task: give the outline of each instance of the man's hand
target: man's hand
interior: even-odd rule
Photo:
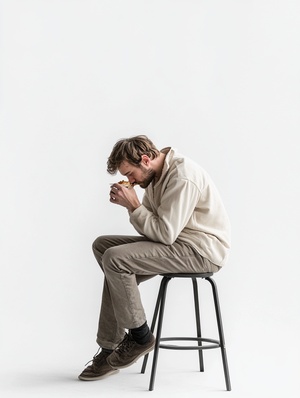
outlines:
[[[111,185],[110,196],[110,202],[124,207],[128,209],[129,212],[132,212],[141,205],[141,204],[133,187],[128,188],[120,184],[116,183],[115,183]]]

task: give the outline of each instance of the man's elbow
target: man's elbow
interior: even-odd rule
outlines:
[[[173,244],[174,244],[175,240],[176,242],[177,237],[173,236],[169,234],[170,235],[167,235],[163,237],[161,237],[160,242],[164,244],[165,245],[169,246]]]

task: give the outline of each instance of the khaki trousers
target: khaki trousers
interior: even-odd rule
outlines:
[[[125,329],[136,328],[147,322],[138,287],[139,283],[162,273],[182,273],[217,272],[220,268],[198,254],[193,248],[186,244],[177,242],[171,245],[166,245],[156,242],[150,241],[146,238],[141,236],[125,236],[108,235],[98,237],[93,244],[93,252],[104,274],[104,281],[97,339],[97,343],[103,348],[114,349],[124,337]]]

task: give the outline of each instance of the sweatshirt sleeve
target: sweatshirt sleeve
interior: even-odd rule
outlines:
[[[144,203],[130,214],[130,222],[137,231],[139,233],[154,241],[169,245],[173,244],[182,230],[186,225],[192,215],[200,196],[200,192],[197,186],[192,182],[183,178],[179,179],[172,179],[162,195],[160,203],[157,209],[157,214],[153,213],[146,197]]]

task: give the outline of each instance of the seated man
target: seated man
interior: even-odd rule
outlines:
[[[79,376],[79,380],[98,380],[132,364],[154,348],[155,339],[148,326],[138,287],[139,283],[159,274],[168,273],[185,273],[218,272],[226,262],[230,245],[230,224],[220,196],[209,175],[197,164],[170,147],[158,150],[148,137],[141,135],[117,141],[107,161],[107,172],[113,175],[119,172],[130,181],[129,187],[117,182],[110,187],[110,202],[124,207],[128,210],[130,222],[137,232],[138,236],[99,236],[93,244],[93,252],[104,274],[104,281],[97,339],[99,349],[92,362]],[[134,188],[136,184],[145,190],[141,204]]]

